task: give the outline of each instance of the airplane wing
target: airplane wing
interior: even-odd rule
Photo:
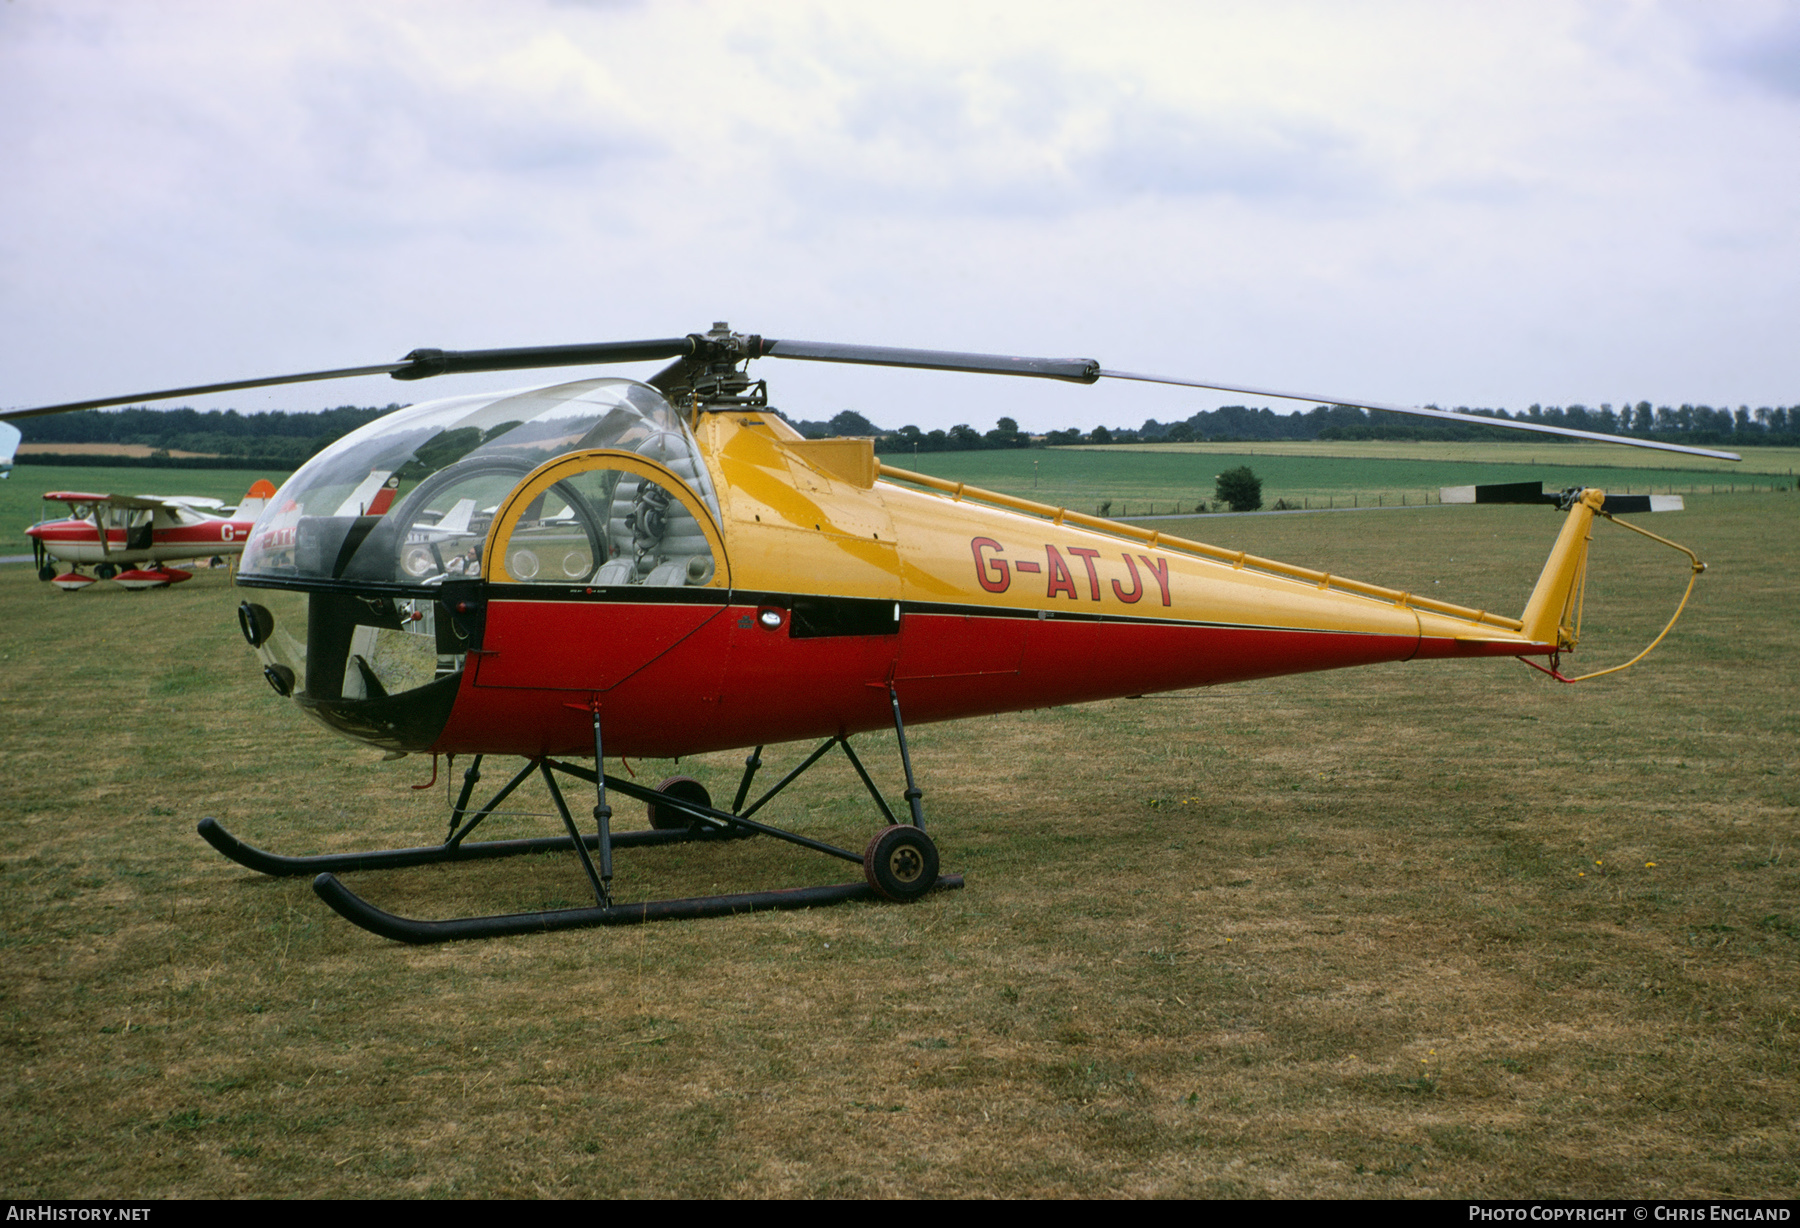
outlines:
[[[152,496],[128,496],[106,493],[59,491],[46,493],[43,497],[46,501],[61,502],[74,506],[79,505],[99,505],[136,510],[170,510],[183,505],[182,501],[165,499]]]
[[[205,515],[220,516],[227,510],[227,505],[220,499],[207,497],[187,496],[169,496],[163,501],[169,505],[179,507]],[[154,499],[156,496],[140,496],[141,498]]]

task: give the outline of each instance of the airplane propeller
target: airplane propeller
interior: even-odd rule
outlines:
[[[1736,453],[1582,430],[1537,422],[1495,418],[1363,399],[1280,390],[1191,378],[1106,369],[1094,359],[1033,357],[774,339],[731,332],[720,324],[709,333],[662,339],[463,351],[419,347],[398,362],[218,383],[0,412],[0,421],[173,398],[315,381],[384,374],[404,381],[444,375],[676,359],[678,363],[650,381],[666,389],[690,365],[724,366],[763,357],[872,366],[1044,378],[1090,385],[1103,378],[1126,380],[1403,414],[1468,425],[1487,426],[1735,461],[1742,460]]]

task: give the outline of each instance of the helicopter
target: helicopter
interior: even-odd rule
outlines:
[[[418,943],[822,905],[852,899],[907,901],[961,886],[928,834],[906,726],[1383,662],[1517,657],[1559,678],[1558,658],[1574,649],[1593,520],[1651,508],[1592,489],[1470,492],[1468,501],[1550,502],[1565,514],[1544,568],[1519,617],[1477,610],[892,467],[877,460],[871,439],[805,439],[777,413],[747,364],[764,357],[1085,382],[1112,378],[1357,406],[1469,423],[1460,413],[1105,369],[1093,359],[1034,358],[771,339],[716,324],[708,332],[655,340],[477,351],[414,350],[396,363],[216,384],[12,412],[5,418],[374,373],[405,380],[460,373],[671,360],[645,381],[603,375],[511,392],[455,396],[401,408],[323,448],[265,501],[237,568],[239,627],[272,689],[327,729],[389,753],[470,759],[440,844],[329,855],[282,855],[248,844],[208,817],[198,834],[231,860],[268,875],[314,874],[314,892],[348,920],[386,938]],[[593,905],[439,921],[397,916],[361,898],[337,876],[350,872],[558,851],[573,851],[594,894]],[[629,904],[613,899],[615,851],[755,836],[783,840],[861,866],[859,881]],[[758,818],[779,794],[834,749],[843,752],[869,793],[881,821],[863,849],[838,847]],[[606,757],[671,758],[752,747],[730,805],[718,805],[699,781],[676,776],[653,787],[606,772]],[[533,839],[470,841],[475,829],[533,776],[545,784],[565,834]],[[897,814],[851,744],[857,734],[893,729],[906,788]],[[817,748],[751,802],[766,745],[819,739]],[[1484,424],[1736,460],[1735,454],[1485,417]],[[486,760],[524,761],[484,803],[472,805]],[[615,794],[646,803],[649,828],[613,831]],[[594,790],[581,824],[563,783]]]

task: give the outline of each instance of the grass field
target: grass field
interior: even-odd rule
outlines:
[[[0,763],[8,802],[0,839],[0,1153],[9,1197],[278,1196],[1791,1196],[1800,1178],[1800,849],[1796,844],[1800,564],[1792,496],[1701,497],[1654,524],[1711,562],[1683,624],[1643,666],[1600,682],[1563,688],[1511,661],[1398,665],[916,729],[915,753],[934,837],[969,886],[907,907],[870,905],[413,949],[340,922],[301,880],[265,880],[219,858],[193,834],[203,815],[282,852],[422,843],[440,836],[445,792],[419,758],[392,763],[324,732],[269,692],[234,627],[227,576],[205,572],[174,591],[56,593],[19,566],[0,568]],[[1173,521],[1171,531],[1481,606],[1520,608],[1557,526],[1544,508],[1434,508],[1411,512]],[[374,902],[411,915],[450,916],[582,901],[576,863],[556,857],[348,876]],[[1581,665],[1622,661],[1660,628],[1685,582],[1678,556],[1599,525]],[[760,840],[717,849],[619,855],[621,897],[837,880],[835,864]],[[872,829],[847,768],[806,780],[780,818],[849,843]],[[726,794],[738,758],[720,754],[681,764]],[[897,795],[890,744],[866,738],[867,759]],[[495,820],[500,834],[548,834],[547,819]]]

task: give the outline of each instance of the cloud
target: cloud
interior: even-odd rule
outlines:
[[[1107,137],[1076,159],[1092,193],[1113,196],[1226,196],[1257,202],[1328,196],[1363,196],[1386,177],[1382,168],[1370,162],[1350,132],[1316,120],[1269,114],[1211,116],[1176,111],[1168,107],[1123,106],[1109,114]]]
[[[1330,208],[1333,201],[1363,201],[1391,181],[1387,169],[1370,158],[1352,130],[1325,118],[1248,101],[1230,104],[1157,96],[1139,86],[1061,64],[1014,61],[956,74],[890,60],[844,79],[839,101],[799,132],[775,137],[776,172],[796,199],[817,201],[819,211],[971,217],[1052,219],[1147,199],[1227,198],[1257,204],[1280,202]]]
[[[1231,3],[1033,3],[580,3],[222,6],[200,0],[9,0],[0,24],[0,360],[12,404],[198,380],[207,362],[301,370],[432,344],[469,347],[681,332],[721,316],[769,334],[930,346],[1080,352],[1153,370],[1170,354],[1244,383],[1300,381],[1376,397],[1496,404],[1619,398],[1619,372],[1644,373],[1653,400],[1722,396],[1711,372],[1729,372],[1756,404],[1790,397],[1800,358],[1762,340],[1756,321],[1791,319],[1800,276],[1791,68],[1794,23],[1772,5],[1741,21],[1646,6]]]
[[[1776,11],[1771,18],[1752,31],[1738,31],[1721,39],[1710,59],[1715,67],[1727,74],[1739,76],[1778,94],[1800,99],[1800,10],[1785,6]]]

